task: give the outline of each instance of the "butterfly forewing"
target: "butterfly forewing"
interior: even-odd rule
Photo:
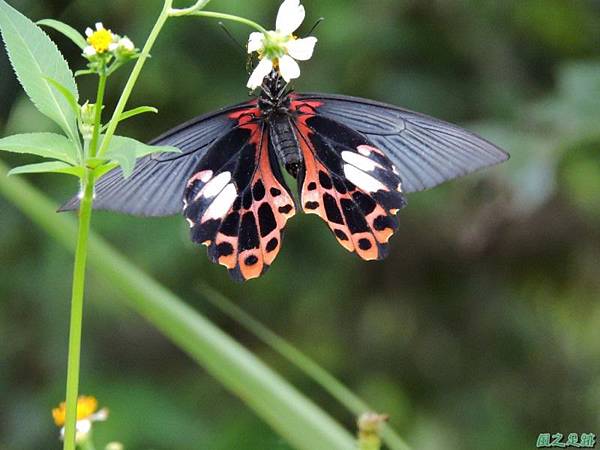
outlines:
[[[394,106],[360,98],[325,94],[300,94],[295,97],[296,102],[313,105],[313,113],[333,120],[361,134],[388,157],[397,169],[403,182],[403,192],[408,193],[431,188],[443,182],[507,160],[510,156],[497,146],[474,134],[455,125],[418,113]]]
[[[405,204],[400,177],[394,166],[386,156],[362,135],[335,121],[315,114],[312,109],[316,105],[304,105],[300,102],[295,104],[297,115],[296,127],[304,162],[304,172],[298,181],[303,210],[307,213],[317,214],[326,222],[340,244],[349,251],[355,252],[365,260],[381,259],[387,256],[389,239],[398,226],[396,214]]]
[[[240,125],[212,146],[195,169],[187,184],[184,196],[184,214],[190,225],[193,241],[207,246],[210,259],[228,268],[233,278],[240,281],[256,278],[263,274],[273,262],[281,247],[282,232],[288,219],[295,214],[294,202],[285,183],[268,142],[268,136],[264,124],[239,117]]]
[[[182,200],[187,181],[198,163],[212,144],[238,125],[238,121],[230,116],[237,112],[246,110],[251,106],[247,103],[226,108],[218,112],[200,116],[171,130],[150,142],[151,145],[174,146],[180,149],[182,153],[167,153],[148,155],[138,160],[131,176],[124,178],[120,168],[114,169],[97,182],[95,188],[94,209],[120,212],[139,216],[156,217],[180,214],[183,206]],[[65,211],[77,209],[79,204],[79,197],[74,197],[59,209]]]

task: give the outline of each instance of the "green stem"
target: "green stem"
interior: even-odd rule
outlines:
[[[75,440],[80,361],[83,307],[88,239],[90,228],[93,202],[94,178],[92,170],[87,170],[86,176],[83,182],[83,196],[80,203],[78,233],[73,276],[68,356],[67,380],[66,389],[66,416],[65,427],[64,450],[75,450]]]
[[[198,0],[192,7],[179,9],[173,8],[170,9],[169,14],[172,17],[183,16],[199,10],[203,8],[208,4],[210,0]]]
[[[102,145],[97,153],[97,158],[102,158],[108,149],[109,145],[118,125],[120,116],[124,111],[130,96],[145,63],[150,56],[150,52],[158,36],[169,16],[173,0],[164,0],[163,8],[153,28],[131,73],[123,91],[110,121],[105,135],[102,141]]]
[[[94,126],[92,138],[89,149],[91,158],[94,158],[96,155],[98,147],[98,141],[100,134],[102,112],[102,108],[104,103],[104,96],[106,85],[107,79],[106,68],[103,69],[99,77],[98,90],[96,100]]]
[[[259,24],[251,20],[241,17],[233,15],[223,13],[208,11],[194,11],[185,15],[191,15],[196,16],[213,18],[227,20],[244,24],[249,26],[253,28],[262,33],[267,33],[267,30]]]

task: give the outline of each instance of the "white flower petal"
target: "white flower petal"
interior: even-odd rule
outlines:
[[[281,5],[278,12],[276,23],[276,30],[285,35],[290,35],[300,27],[305,17],[305,11],[304,6],[301,5],[299,0],[285,0]]]
[[[127,37],[124,37],[119,40],[119,46],[127,51],[131,52],[135,50],[135,47],[132,41]]]
[[[83,54],[88,57],[96,55],[96,51],[94,47],[90,45],[88,46],[86,46],[83,50]]]
[[[87,27],[85,31],[86,36],[89,37],[93,34],[93,30],[89,27]]]
[[[300,68],[297,62],[291,57],[287,55],[285,55],[279,59],[279,67],[280,73],[286,82],[288,82],[293,79],[299,78],[300,74]]]
[[[312,57],[315,46],[317,42],[317,38],[313,37],[307,37],[309,38],[297,39],[293,40],[287,43],[286,47],[290,56],[297,60],[304,61],[308,60]]]
[[[273,68],[273,62],[267,58],[263,58],[256,67],[248,80],[247,87],[253,90],[260,86],[261,86],[264,78],[270,73]]]
[[[264,44],[264,37],[263,33],[259,32],[254,32],[250,34],[248,42],[248,53],[251,53],[256,52],[263,48]]]
[[[95,24],[96,30],[99,31],[103,29],[104,29],[103,23],[101,22],[99,22]]]

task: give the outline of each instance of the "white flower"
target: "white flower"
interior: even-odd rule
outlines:
[[[119,52],[127,54],[133,53],[135,50],[135,46],[131,40],[127,37],[121,37],[117,36],[117,38],[114,42],[109,45],[109,51],[113,52]]]
[[[296,60],[305,61],[311,58],[317,41],[316,37],[311,37],[300,39],[292,35],[301,25],[305,17],[305,10],[298,0],[285,0],[281,5],[278,12],[275,31],[269,31],[265,33],[255,32],[251,33],[248,42],[248,53],[258,52],[260,61],[248,80],[247,88],[254,89],[260,86],[265,76],[269,74],[273,68],[277,69],[286,82],[300,77],[300,68]]]

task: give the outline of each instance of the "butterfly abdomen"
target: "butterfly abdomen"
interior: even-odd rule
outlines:
[[[284,165],[287,171],[295,178],[296,178],[302,166],[303,161],[298,141],[291,122],[288,116],[283,115],[275,118],[271,123],[270,130],[270,141],[280,162]]]

